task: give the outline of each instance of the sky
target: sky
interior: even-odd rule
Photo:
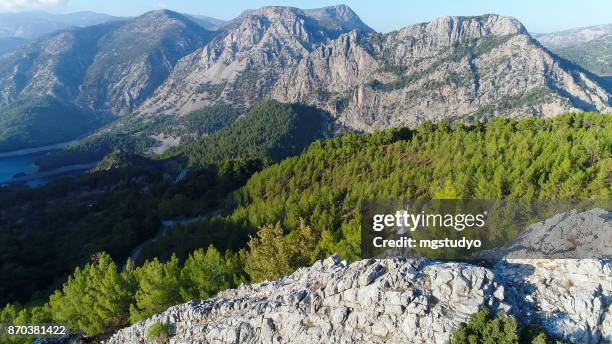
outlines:
[[[551,32],[570,28],[612,23],[612,0],[432,0],[348,0],[337,2],[331,0],[285,1],[271,0],[137,0],[0,0],[0,11],[45,10],[58,13],[63,13],[87,10],[121,16],[135,16],[150,10],[165,8],[185,13],[204,15],[226,20],[234,18],[244,10],[270,5],[281,5],[305,8],[315,8],[344,3],[352,8],[366,24],[378,31],[387,32],[415,23],[429,21],[439,16],[452,15],[476,15],[491,13],[513,16],[517,18],[532,32]]]

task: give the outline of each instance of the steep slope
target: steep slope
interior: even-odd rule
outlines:
[[[163,81],[178,59],[194,50],[206,42],[210,37],[210,33],[180,14],[169,11],[153,11],[132,20],[63,31],[40,40],[1,59],[0,80],[1,97],[0,104],[5,104],[18,99],[31,98],[43,95],[52,95],[90,108],[96,111],[120,114],[128,111],[144,99]]]
[[[64,103],[78,106],[86,112],[119,115],[125,114],[146,99],[165,78],[179,59],[207,42],[212,34],[180,14],[169,11],[153,11],[128,21],[115,22],[82,28],[75,28],[49,35],[0,58],[0,106],[17,101],[48,97],[53,97]]]
[[[535,34],[534,37],[539,40],[542,44],[558,55],[567,59],[598,75],[605,76],[612,76],[612,24],[608,24],[549,33],[545,34]]]
[[[211,33],[205,30],[182,15],[169,11],[153,11],[131,20],[104,37],[98,42],[98,52],[89,67],[80,86],[81,91],[77,102],[90,108],[98,110],[108,110],[115,114],[125,114],[149,96],[165,79],[179,59],[207,42],[211,37]]]
[[[14,50],[20,46],[21,46],[27,43],[28,41],[29,40],[17,37],[3,37],[5,38],[0,38],[0,55],[2,55],[9,52]]]
[[[273,97],[318,104],[336,115],[339,121],[349,127],[364,130],[417,124],[426,120],[497,115],[512,116],[528,115],[535,116],[551,116],[567,111],[610,111],[612,107],[612,96],[609,89],[589,74],[556,58],[531,38],[521,24],[513,18],[494,15],[476,17],[443,17],[430,22],[407,27],[399,31],[383,35],[350,33],[314,51],[301,62],[298,67],[283,76],[274,89]]]
[[[214,31],[221,29],[221,28],[227,24],[227,21],[219,19],[201,15],[190,15],[186,14],[186,16],[207,30]]]
[[[27,147],[39,147],[76,138],[84,132],[93,131],[109,119],[104,117],[85,112],[69,104],[62,103],[52,98],[36,98],[38,99],[19,101],[0,109],[0,151],[11,151]]]
[[[567,111],[611,111],[612,101],[609,86],[600,79],[552,55],[532,38],[517,19],[495,15],[472,17],[443,17],[428,23],[417,24],[389,34],[378,34],[365,29],[355,16],[338,14],[349,10],[345,7],[335,7],[335,16],[325,14],[330,10],[304,11],[288,8],[273,7],[247,12],[228,28],[225,35],[220,36],[204,48],[184,58],[151,101],[145,102],[142,113],[182,114],[194,108],[216,102],[228,102],[235,105],[248,105],[259,99],[270,97],[287,102],[303,102],[324,108],[337,117],[339,122],[351,128],[365,130],[417,124],[425,120],[498,115],[511,116],[551,116]],[[339,22],[344,24],[327,26],[323,38],[307,28]],[[357,30],[336,36],[340,32],[350,28]]]
[[[598,75],[605,77],[612,77],[612,34],[583,43],[568,47],[560,48],[552,50],[557,54],[569,60]]]
[[[238,157],[245,158],[258,158],[264,160],[278,161],[292,155],[298,154],[313,141],[326,135],[326,117],[318,109],[299,105],[284,104],[269,100],[256,105],[230,125],[202,139],[177,148],[167,153],[168,156],[187,156],[191,165],[204,165]]]
[[[181,59],[167,81],[162,85],[153,98],[142,107],[142,112],[148,113],[160,111],[183,114],[213,103],[224,102],[247,107],[268,96],[280,75],[297,64],[303,57],[323,43],[335,38],[340,34],[355,29],[371,31],[347,6],[337,6],[331,8],[307,11],[288,7],[266,7],[246,12],[225,27],[222,33],[204,47]]]

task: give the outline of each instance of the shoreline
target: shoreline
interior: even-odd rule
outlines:
[[[70,144],[78,142],[78,140],[72,140],[66,142],[58,143],[50,145],[30,148],[25,148],[13,151],[7,152],[0,152],[0,158],[5,158],[28,155],[52,150],[62,148]]]
[[[29,175],[9,179],[0,183],[3,184],[8,184],[26,182],[37,179],[55,176],[63,173],[75,171],[91,169],[97,165],[97,161],[84,164],[78,164],[65,166],[55,169],[48,171],[43,172],[39,172]]]

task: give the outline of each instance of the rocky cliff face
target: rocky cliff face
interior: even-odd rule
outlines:
[[[352,30],[370,30],[346,5],[316,10],[304,10],[287,7],[266,7],[246,12],[231,23],[225,26],[222,32],[204,47],[183,58],[177,65],[172,74],[149,101],[141,107],[143,112],[156,113],[161,112],[183,114],[214,103],[229,103],[246,107],[269,96],[281,75],[293,68],[307,55],[322,44]]]
[[[222,292],[216,298],[179,305],[116,333],[108,343],[144,343],[148,327],[155,323],[170,324],[173,343],[447,343],[453,330],[482,307],[505,311],[522,322],[542,325],[551,335],[573,343],[612,343],[612,262],[608,259],[515,259],[501,261],[491,268],[461,263],[445,263],[419,258],[368,259],[349,264],[333,256],[308,268],[303,268],[277,281],[262,283]],[[571,222],[579,215],[575,213],[566,218]]]
[[[153,98],[141,108],[144,113],[166,113],[181,114],[210,103],[225,102],[247,106],[260,99],[270,97],[283,101],[308,103],[325,108],[346,126],[362,130],[419,124],[425,120],[498,115],[511,116],[550,116],[567,111],[612,111],[612,97],[609,86],[584,71],[552,55],[528,34],[524,27],[515,19],[496,15],[473,17],[444,17],[384,35],[369,31],[348,15],[325,16],[323,21],[310,12],[293,9],[274,7],[250,12],[239,18],[227,32],[202,49],[184,58]],[[324,23],[338,21],[338,18],[347,18],[343,25],[325,26]],[[336,35],[351,28],[356,30]],[[342,14],[345,8],[335,10]]]
[[[179,59],[206,43],[212,34],[180,14],[169,11],[153,11],[131,20],[72,29],[53,34],[0,58],[0,106],[19,100],[50,96],[66,102],[79,105],[95,112],[119,115],[129,112],[151,94],[165,79]]]

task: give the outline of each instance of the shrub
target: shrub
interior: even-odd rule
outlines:
[[[147,339],[152,342],[158,344],[164,344],[169,343],[170,333],[170,324],[165,324],[155,323],[148,328],[147,335]]]
[[[468,323],[464,324],[451,335],[451,344],[475,344],[479,343],[490,344],[560,344],[561,342],[552,340],[543,329],[532,326],[519,326],[514,318],[507,316],[505,313],[501,312],[493,316],[488,309],[484,308],[473,315]]]

